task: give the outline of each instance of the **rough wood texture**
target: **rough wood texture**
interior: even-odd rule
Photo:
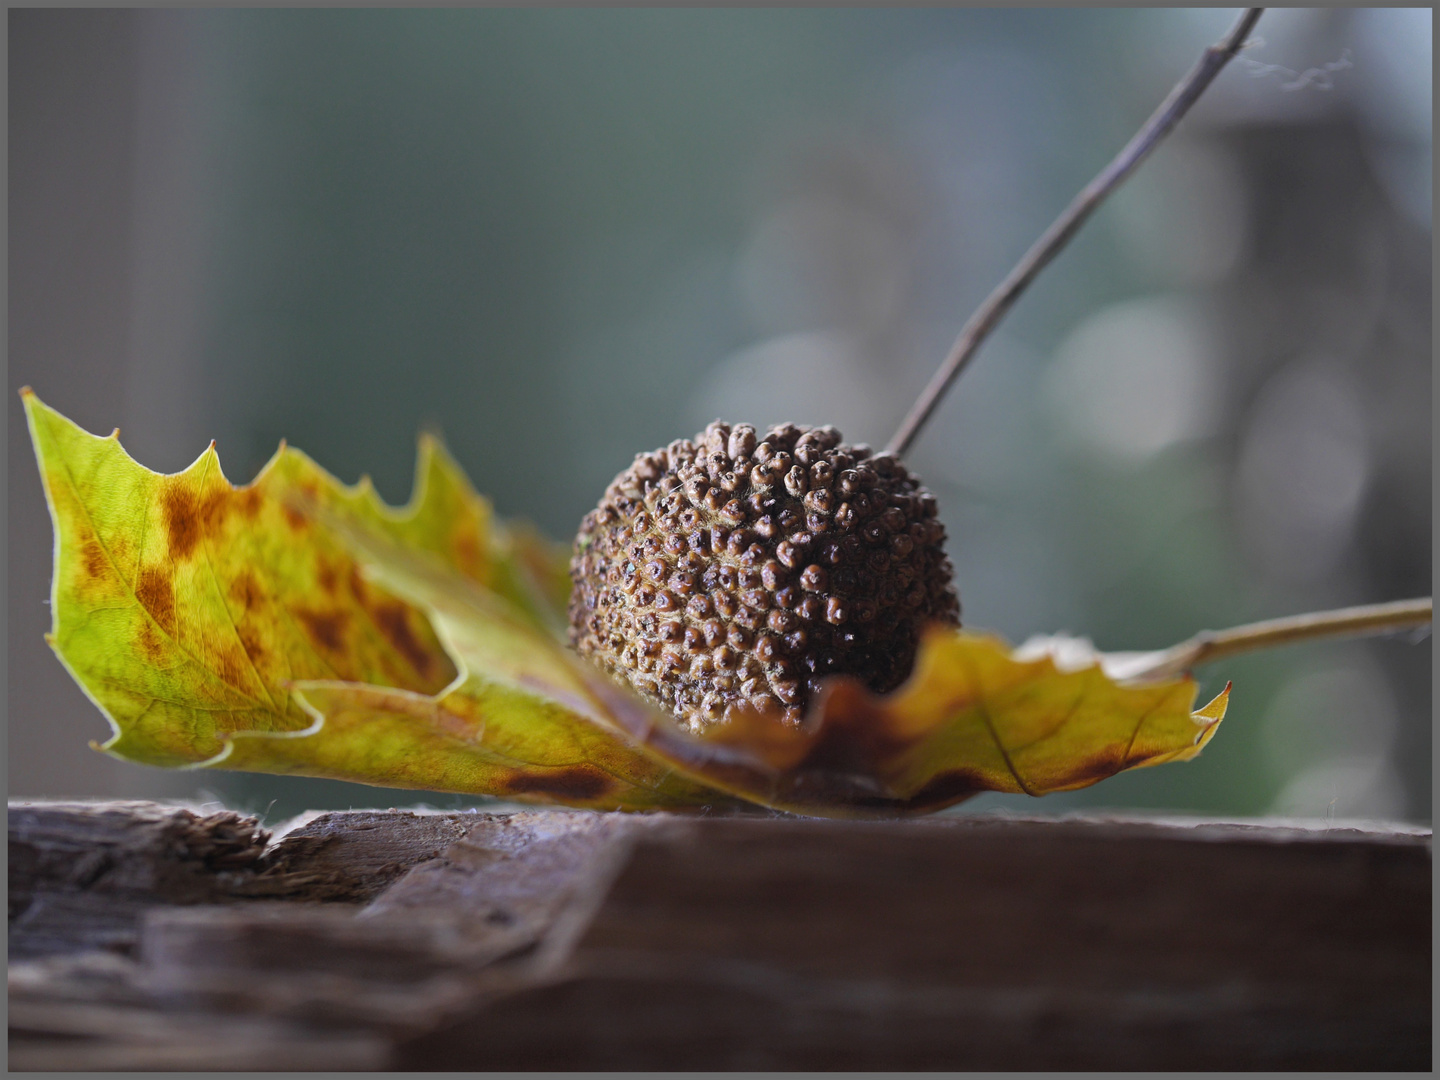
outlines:
[[[229,811],[206,814],[179,807],[164,807],[149,803],[66,804],[20,803],[9,806],[9,954],[11,959],[93,948],[125,948],[133,943],[137,920],[144,910],[154,905],[203,903],[224,896],[240,878],[248,878],[264,850],[266,836],[254,820]]]
[[[416,864],[432,859],[469,833],[475,815],[452,813],[419,813],[412,811],[365,811],[313,812],[291,822],[276,837],[258,865],[260,873],[243,891],[250,896],[295,897],[312,901],[369,901]]]
[[[139,920],[145,912],[164,906],[230,902],[262,897],[361,902],[371,899],[416,863],[432,858],[468,832],[473,815],[419,813],[411,811],[348,811],[306,815],[274,838],[253,819],[234,812],[140,802],[86,803],[12,802],[9,808],[9,947],[11,959],[95,948],[129,951],[135,944]]]
[[[15,1069],[346,1069],[1427,1068],[1430,1061],[1430,835],[1426,829],[1072,819],[947,818],[903,823],[842,823],[786,818],[688,818],[546,812],[433,814],[378,810],[308,816],[273,838],[242,816],[144,804],[14,804],[11,808],[11,1067]]]

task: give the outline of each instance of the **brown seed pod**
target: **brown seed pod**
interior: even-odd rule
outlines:
[[[714,422],[694,438],[642,455],[613,481],[579,530],[571,566],[570,637],[577,650],[697,731],[723,719],[727,708],[742,704],[774,709],[798,722],[820,677],[841,674],[854,676],[878,693],[892,690],[910,673],[921,628],[928,622],[959,625],[959,606],[934,499],[896,458],[844,443],[836,429],[780,425],[761,435],[751,426]]]

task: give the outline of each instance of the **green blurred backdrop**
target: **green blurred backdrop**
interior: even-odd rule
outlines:
[[[565,538],[632,454],[693,432],[710,419],[835,423],[851,440],[883,443],[973,307],[1235,16],[1232,10],[399,10],[63,11],[10,11],[10,376],[94,431],[121,425],[125,446],[151,468],[181,469],[214,437],[231,480],[248,480],[283,436],[349,482],[368,472],[392,502],[407,497],[416,430],[434,425],[498,508]],[[940,498],[968,624],[1022,638],[1065,629],[1113,650],[1163,647],[1200,629],[1315,608],[1430,593],[1431,14],[1424,9],[1289,10],[1267,13],[1258,44],[1227,70],[1185,125],[1042,278],[942,407],[910,458]],[[1041,801],[988,795],[960,808],[1056,812],[1085,807],[1430,819],[1430,645],[1384,640],[1296,648],[1203,670],[1202,693],[1235,680],[1231,715],[1203,758]],[[16,401],[10,413],[10,794],[202,797],[282,816],[315,806],[475,804],[469,799],[241,774],[175,774],[109,761],[84,748],[106,725],[45,649],[48,524]]]

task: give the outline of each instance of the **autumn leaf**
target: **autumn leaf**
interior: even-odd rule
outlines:
[[[410,512],[389,512],[365,484],[344,490],[300,452],[282,447],[251,485],[235,489],[224,477],[212,445],[184,472],[167,477],[144,469],[127,456],[116,438],[91,436],[26,392],[23,399],[57,536],[50,644],[116,729],[104,750],[131,760],[170,767],[203,760],[221,751],[225,736],[237,730],[292,731],[312,723],[286,687],[294,678],[336,678],[434,694],[455,678],[455,669],[422,614],[365,582],[349,552],[284,499],[287,493],[306,489],[415,547],[443,555],[457,574],[484,581],[485,508],[450,486],[451,471],[433,443],[422,444],[418,487],[420,504]]]
[[[1040,795],[1086,787],[1121,771],[1195,757],[1212,736],[1225,711],[1229,687],[1201,710],[1192,712],[1196,686],[1190,678],[1128,684],[1115,681],[1104,670],[1101,657],[1078,670],[1063,670],[1050,655],[1023,660],[999,637],[933,626],[923,637],[912,677],[892,694],[874,695],[852,678],[834,679],[801,728],[787,728],[750,714],[742,722],[719,730],[714,740],[734,750],[747,750],[772,767],[776,779],[766,802],[800,810],[825,804],[910,811],[939,810],[985,790]]]
[[[237,489],[223,477],[213,446],[183,473],[163,477],[133,462],[116,439],[87,434],[27,391],[24,401],[57,534],[51,645],[115,728],[101,749],[118,757],[161,766],[200,765],[333,777],[397,786],[556,798],[579,805],[633,808],[704,801],[695,787],[673,780],[670,768],[634,752],[628,741],[525,689],[467,676],[445,694],[461,675],[423,613],[368,577],[331,522],[392,545],[444,575],[451,587],[474,589],[505,614],[491,624],[501,651],[524,656],[527,641],[553,635],[556,548],[523,530],[503,530],[435,439],[421,439],[413,502],[398,511],[384,506],[366,481],[348,489],[294,448],[281,448],[252,484]],[[294,692],[299,684],[340,713],[317,725],[316,716]]]
[[[1228,690],[1197,712],[1191,678],[1117,681],[1099,654],[1075,662],[1015,652],[996,637],[934,627],[923,638],[911,679],[889,695],[874,695],[852,678],[832,678],[799,727],[751,710],[699,737],[617,684],[565,646],[566,552],[526,528],[501,524],[435,440],[421,439],[413,500],[400,510],[385,506],[366,482],[347,488],[298,451],[283,447],[251,484],[236,488],[223,477],[213,445],[185,472],[162,477],[131,460],[116,440],[87,434],[26,391],[25,405],[57,534],[51,645],[116,729],[103,751],[150,764],[284,773],[610,809],[687,808],[749,803],[813,814],[856,815],[934,810],[987,790],[1043,794],[1086,786],[1122,770],[1194,757],[1223,717]]]

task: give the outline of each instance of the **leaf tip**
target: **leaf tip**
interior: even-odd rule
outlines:
[[[1233,683],[1228,680],[1224,689],[1202,708],[1192,713],[1194,719],[1205,723],[1207,732],[1215,727],[1225,716],[1228,705],[1228,699]]]
[[[417,444],[421,453],[436,453],[444,455],[447,451],[444,435],[438,424],[432,422],[426,424],[420,431],[417,438]]]

